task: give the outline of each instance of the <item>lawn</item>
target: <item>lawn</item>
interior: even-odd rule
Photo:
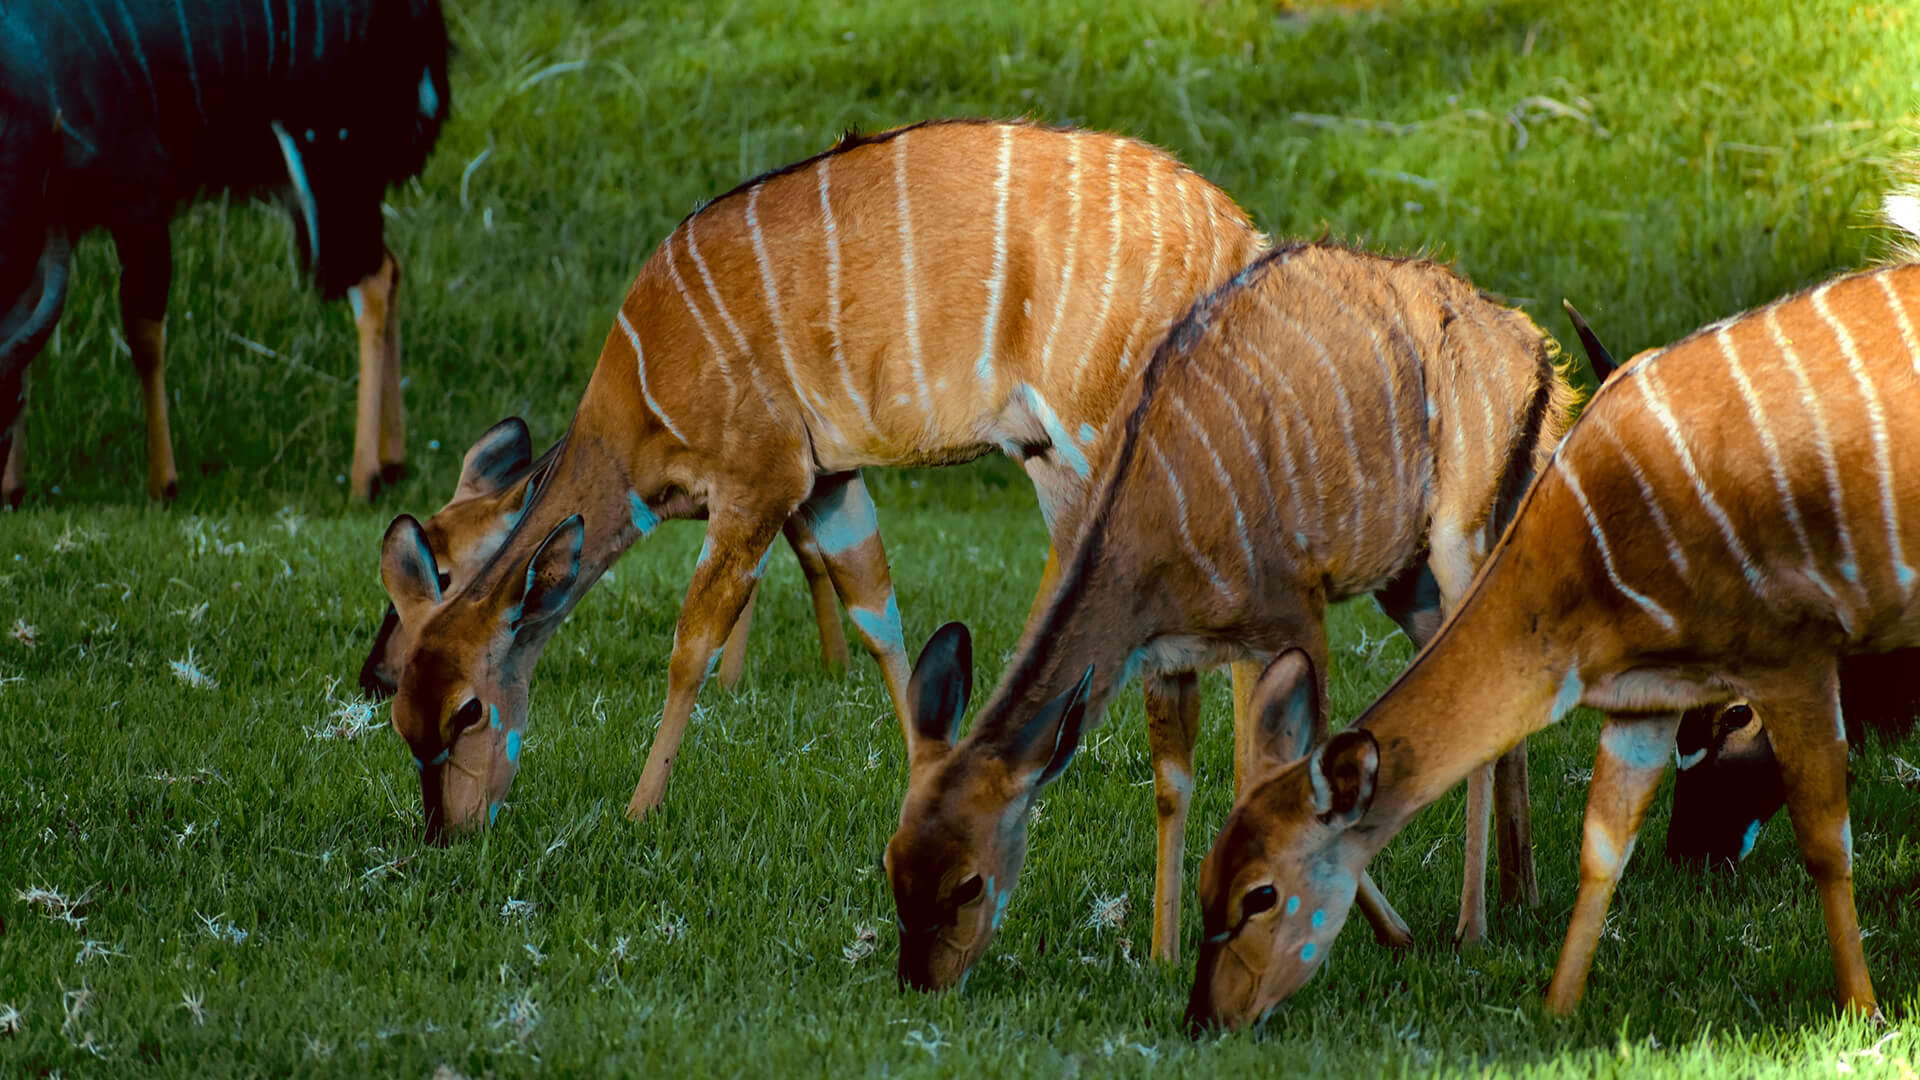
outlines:
[[[283,215],[246,204],[201,206],[178,220],[170,339],[180,499],[147,506],[137,386],[118,333],[110,242],[81,244],[67,318],[34,371],[29,502],[0,528],[0,1074],[513,1076],[594,1069],[631,1075],[1294,1074],[1913,1076],[1920,1048],[1920,742],[1873,743],[1855,760],[1856,885],[1869,962],[1891,1023],[1877,1032],[1836,1016],[1818,906],[1783,820],[1771,824],[1738,874],[1695,875],[1663,863],[1664,797],[1626,874],[1580,1015],[1555,1021],[1538,1008],[1571,904],[1594,717],[1547,731],[1531,747],[1543,906],[1494,912],[1490,945],[1462,955],[1449,946],[1460,868],[1458,795],[1427,811],[1375,861],[1374,872],[1424,943],[1400,957],[1351,928],[1321,975],[1254,1033],[1189,1042],[1178,1023],[1192,969],[1147,961],[1153,834],[1151,779],[1137,694],[1126,694],[1040,808],[1024,879],[994,946],[963,993],[919,997],[895,989],[891,900],[878,862],[905,783],[902,746],[874,664],[822,673],[796,566],[774,559],[742,688],[707,687],[662,812],[635,826],[621,817],[664,699],[666,654],[701,527],[665,526],[597,586],[550,645],[535,680],[525,766],[497,828],[485,837],[424,849],[407,751],[353,685],[380,610],[377,539],[394,512],[430,513],[451,492],[463,448],[501,415],[522,414],[543,441],[562,431],[629,280],[653,246],[700,199],[828,144],[839,131],[954,114],[1021,115],[1125,131],[1166,146],[1232,193],[1274,235],[1319,234],[1442,256],[1570,341],[1558,300],[1573,298],[1620,357],[1884,252],[1871,215],[1920,102],[1920,10],[1889,3],[1389,3],[1304,12],[1235,0],[944,4],[938,12],[878,3],[623,4],[605,0],[453,0],[455,115],[425,176],[389,196],[389,240],[402,255],[412,477],[370,510],[346,502],[355,374],[351,319],[302,287]],[[871,474],[911,642],[956,617],[974,627],[982,695],[1015,642],[1040,568],[1045,536],[1023,476],[1000,460],[937,472]],[[1365,602],[1335,611],[1335,712],[1354,716],[1410,658],[1410,644]],[[1187,880],[1231,802],[1225,680],[1210,680]]]

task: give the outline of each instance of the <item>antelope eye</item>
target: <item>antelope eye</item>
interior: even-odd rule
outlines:
[[[476,697],[470,700],[458,710],[451,721],[451,732],[456,735],[467,728],[479,723],[482,715],[482,705]]]
[[[949,901],[955,908],[964,907],[979,898],[983,890],[983,883],[981,877],[977,874],[971,876],[960,883],[950,895]]]
[[[1269,910],[1276,906],[1278,901],[1277,892],[1271,884],[1249,890],[1244,896],[1242,906],[1242,918],[1249,918]]]
[[[438,586],[444,597],[445,592],[450,588],[451,580],[450,572],[442,570],[438,574]]]

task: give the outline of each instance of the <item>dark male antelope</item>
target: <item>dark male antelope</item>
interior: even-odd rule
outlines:
[[[862,466],[952,464],[1001,449],[1024,463],[1055,541],[1060,519],[1084,498],[1097,438],[1152,345],[1195,297],[1223,281],[1266,245],[1231,199],[1159,150],[1122,137],[1019,123],[964,121],[924,124],[842,141],[829,152],[752,180],[688,217],[647,261],[623,304],[570,429],[504,544],[462,587],[443,595],[426,536],[410,516],[397,519],[385,538],[381,573],[403,624],[418,627],[401,672],[392,720],[420,762],[428,833],[477,820],[499,804],[516,770],[533,661],[566,612],[626,548],[665,518],[706,517],[708,538],[676,626],[663,720],[627,811],[638,818],[659,803],[697,692],[751,591],[775,536],[797,515],[811,534],[866,647],[877,659],[904,727],[908,667],[898,610]]]
[[[536,484],[552,461],[557,446],[535,460],[526,422],[513,416],[489,428],[467,452],[453,498],[420,526],[438,572],[438,584],[443,595],[464,584],[478,567],[500,549],[527,502],[529,484]],[[833,587],[817,544],[803,519],[795,516],[784,525],[785,536],[798,559],[809,590],[822,645],[823,664],[833,671],[847,667],[847,649]],[[390,602],[358,678],[364,695],[379,701],[394,694],[411,636]],[[717,673],[724,686],[734,686],[741,677],[756,587],[728,639]]]
[[[1680,863],[1721,867],[1739,863],[1751,852],[1763,826],[1786,802],[1780,769],[1763,723],[1745,703],[1730,706],[1714,705],[1686,711],[1676,731],[1676,760],[1678,768],[1665,850],[1668,858]],[[1890,739],[1912,728],[1920,708],[1920,686],[1913,680],[1920,650],[1902,649],[1889,653],[1842,656],[1838,669],[1841,706],[1850,745],[1859,747],[1866,729],[1878,730]]]
[[[971,677],[955,644],[930,649],[913,676],[920,689],[909,790],[886,859],[902,934],[900,976],[917,987],[950,986],[979,958],[998,926],[1023,865],[1028,810],[1040,787],[1063,770],[1087,724],[1134,671],[1142,671],[1149,699],[1170,702],[1148,721],[1159,827],[1153,954],[1177,958],[1180,872],[1198,718],[1198,673],[1225,661],[1264,663],[1292,646],[1306,650],[1314,667],[1271,669],[1267,679],[1327,670],[1326,605],[1370,592],[1418,644],[1427,640],[1456,601],[1563,429],[1575,394],[1558,375],[1542,332],[1522,313],[1493,303],[1441,265],[1365,254],[1330,244],[1296,244],[1267,254],[1194,308],[1154,356],[1091,502],[1073,517],[1079,529],[1051,601],[1033,615],[1003,677],[964,741],[954,741]],[[1460,932],[1469,941],[1482,937],[1489,770],[1474,776]],[[1503,862],[1531,887],[1523,754],[1515,754],[1502,831],[1513,838]],[[1407,942],[1406,928],[1376,895],[1369,913],[1386,940]],[[1243,757],[1255,726],[1241,724],[1235,746]]]
[[[1819,890],[1840,998],[1860,1013],[1878,1015],[1852,901],[1852,835],[1845,796],[1847,747],[1835,669],[1838,657],[1920,644],[1920,602],[1913,564],[1920,528],[1920,264],[1908,263],[1836,279],[1635,358],[1602,387],[1542,473],[1457,611],[1398,681],[1348,729],[1308,752],[1305,739],[1278,740],[1266,749],[1271,778],[1242,794],[1203,865],[1200,888],[1205,935],[1188,1015],[1193,1024],[1245,1025],[1294,991],[1324,962],[1368,860],[1417,812],[1474,770],[1581,704],[1606,712],[1587,806],[1578,899],[1546,1005],[1563,1014],[1577,1007],[1612,893],[1670,755],[1681,711],[1743,698],[1762,721],[1780,764],[1785,798],[1802,854]],[[1900,225],[1920,236],[1920,214]]]
[[[164,318],[172,270],[168,223],[178,205],[205,191],[280,192],[292,206],[298,252],[325,298],[348,297],[359,329],[361,368],[351,491],[365,499],[403,466],[404,430],[399,371],[398,262],[384,246],[380,202],[386,188],[420,173],[448,114],[447,37],[439,0],[31,0],[0,5],[0,311],[0,496],[16,506],[24,494],[25,371],[51,334],[67,297],[70,246],[78,236],[101,226],[112,232],[121,269],[120,308],[147,415],[148,491],[153,498],[170,497],[178,480],[170,442],[164,374]]]

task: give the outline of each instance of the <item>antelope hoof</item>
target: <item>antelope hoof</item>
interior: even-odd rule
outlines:
[[[1403,927],[1389,927],[1385,928],[1376,926],[1373,931],[1377,943],[1386,948],[1398,951],[1412,950],[1416,942],[1410,931]]]
[[[378,477],[380,486],[387,487],[395,486],[408,477],[409,471],[407,466],[403,463],[389,463],[381,466]]]
[[[18,510],[23,503],[25,491],[24,487],[19,487],[0,492],[0,500],[4,501],[5,508],[9,510]]]
[[[170,480],[156,490],[150,489],[150,498],[157,502],[170,503],[178,497],[178,485],[177,480]]]
[[[654,784],[644,777],[635,791],[626,810],[626,817],[633,822],[643,822],[649,814],[660,806],[664,797],[664,784]]]

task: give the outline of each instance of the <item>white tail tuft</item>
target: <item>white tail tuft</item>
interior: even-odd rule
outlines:
[[[1883,203],[1883,214],[1889,225],[1905,235],[1901,240],[1902,244],[1920,242],[1920,186],[1907,186],[1886,196]]]

